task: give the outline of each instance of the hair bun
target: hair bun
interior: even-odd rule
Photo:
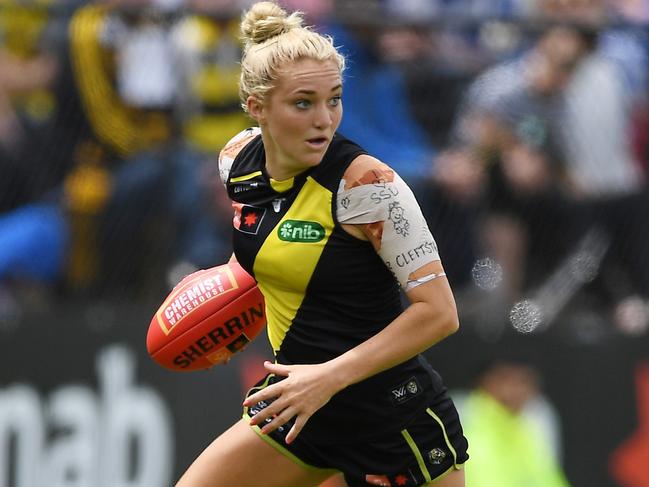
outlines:
[[[294,28],[298,28],[302,26],[302,17],[300,12],[295,12],[290,15],[278,5],[269,1],[263,1],[254,4],[249,11],[246,12],[241,23],[241,29],[242,39],[248,44],[260,44],[274,37],[287,32]]]

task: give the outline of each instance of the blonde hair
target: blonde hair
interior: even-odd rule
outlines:
[[[247,111],[246,101],[251,94],[262,100],[273,87],[281,69],[286,64],[304,58],[308,58],[323,61],[334,60],[342,74],[346,61],[333,44],[331,37],[322,35],[303,25],[302,13],[298,11],[289,14],[274,2],[264,1],[254,4],[243,16],[241,23],[241,35],[244,42],[239,89],[239,94],[243,109]]]

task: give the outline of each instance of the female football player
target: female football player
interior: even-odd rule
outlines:
[[[245,110],[258,125],[237,135],[222,151],[219,162],[221,176],[235,207],[233,244],[236,259],[257,281],[266,301],[269,339],[275,354],[275,363],[265,363],[268,374],[249,393],[244,402],[244,418],[212,442],[181,478],[177,487],[313,487],[341,471],[348,486],[414,486],[459,487],[464,485],[463,463],[469,458],[457,412],[440,378],[420,354],[458,329],[456,306],[433,239],[411,190],[391,168],[336,132],[342,118],[342,74],[345,62],[330,39],[304,27],[299,13],[288,14],[273,2],[258,2],[244,15],[241,28],[245,44],[239,93]],[[404,291],[410,304],[403,310],[400,289]]]

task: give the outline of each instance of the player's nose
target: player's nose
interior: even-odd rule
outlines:
[[[314,126],[320,129],[327,128],[331,126],[333,122],[333,117],[331,111],[328,106],[323,104],[319,104],[314,112],[313,122]]]

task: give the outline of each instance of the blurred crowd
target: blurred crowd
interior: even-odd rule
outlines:
[[[340,131],[397,170],[412,186],[426,214],[463,312],[514,324],[522,332],[547,325],[572,302],[597,303],[618,331],[639,335],[649,327],[649,128],[649,0],[284,0],[285,7],[301,9],[316,29],[330,34],[348,57],[344,93],[345,115]],[[190,271],[223,263],[229,258],[230,207],[218,178],[216,156],[227,140],[251,123],[241,111],[238,97],[239,19],[249,0],[100,0],[92,3],[57,0],[0,0],[0,316],[30,300],[105,296],[156,299]]]

